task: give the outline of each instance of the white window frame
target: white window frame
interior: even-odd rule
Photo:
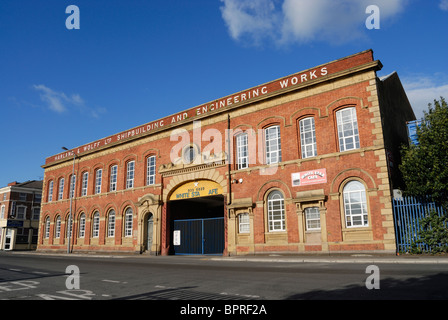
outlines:
[[[54,180],[50,180],[52,181],[49,181],[48,194],[47,198],[47,202],[52,202],[53,196],[53,190],[54,184]]]
[[[17,205],[16,210],[15,219],[20,220],[25,220],[26,218],[26,211],[27,207],[23,205]],[[19,212],[22,210],[23,208],[23,212]]]
[[[100,220],[100,216],[98,211],[97,211],[93,214],[92,223],[92,237],[94,238],[98,238],[99,236]]]
[[[359,133],[358,129],[356,109],[355,107],[348,107],[350,108],[345,108],[336,112],[337,125],[339,145],[339,151],[341,152],[350,150],[359,149],[360,147]]]
[[[248,168],[249,164],[249,157],[248,138],[248,134],[246,133],[241,133],[236,136],[237,159],[237,169],[239,170]]]
[[[281,146],[280,125],[274,125],[264,129],[265,133],[265,152],[266,164],[271,164],[280,163],[282,160]]]
[[[6,209],[5,205],[2,205],[0,211],[0,219],[5,219],[5,209]]]
[[[95,194],[99,194],[101,193],[102,175],[102,169],[97,169],[95,172]]]
[[[250,217],[248,212],[243,212],[245,213],[240,213],[238,216],[238,227],[239,225],[238,231],[240,234],[249,233],[250,233]]]
[[[118,169],[118,165],[114,165],[110,167],[110,176],[109,191],[116,191],[117,189],[117,181]]]
[[[129,189],[134,188],[135,167],[135,162],[134,160],[127,162],[126,170],[126,189]]]
[[[125,212],[125,226],[124,233],[125,237],[132,237],[133,225],[133,211],[131,208],[127,208]]]
[[[299,126],[301,146],[301,150],[302,158],[307,158],[317,156],[316,134],[315,133],[315,124],[314,117],[307,117],[299,121]]]
[[[155,155],[147,157],[147,174],[146,185],[153,185],[155,184],[156,168],[156,156]]]
[[[79,221],[79,238],[84,238],[85,236],[86,218],[85,214],[83,212],[80,216]]]
[[[50,236],[50,218],[48,217],[46,217],[45,222],[45,237],[47,240]]]
[[[305,222],[306,230],[308,231],[321,230],[321,226],[320,213],[319,207],[315,206],[313,207],[309,207],[305,208],[304,212],[305,218]]]
[[[81,196],[86,196],[88,191],[88,178],[89,174],[88,172],[84,172],[82,176],[82,185]]]
[[[63,195],[64,189],[65,180],[64,178],[60,178],[58,184],[58,200],[62,200],[63,199]]]
[[[368,214],[366,192],[365,186],[361,182],[356,180],[352,180],[345,185],[343,189],[343,201],[345,220],[346,228],[368,227],[369,224],[368,219]]]
[[[284,198],[283,194],[278,190],[275,190],[270,192],[267,198],[267,204],[268,224],[268,228],[269,232],[280,232],[286,230],[285,211]]]
[[[61,228],[61,218],[59,215],[56,219],[55,234],[55,238],[58,239],[60,238]]]
[[[112,210],[109,212],[108,219],[108,237],[114,237],[115,235],[115,212],[116,211]]]

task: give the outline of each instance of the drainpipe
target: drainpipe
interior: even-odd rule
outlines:
[[[227,205],[230,205],[232,202],[231,191],[231,173],[230,152],[231,152],[230,147],[230,114],[228,114],[228,118],[227,122],[228,126],[227,135],[227,152],[228,172],[228,188]],[[228,213],[229,215],[229,210]]]

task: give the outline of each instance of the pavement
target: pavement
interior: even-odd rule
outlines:
[[[267,254],[245,255],[234,256],[200,255],[196,256],[192,255],[184,256],[157,256],[145,254],[118,252],[71,252],[73,253],[55,252],[25,251],[3,251],[2,253],[31,255],[64,256],[69,257],[69,256],[105,258],[135,258],[172,259],[177,258],[182,259],[182,257],[196,258],[204,260],[219,261],[271,262],[292,263],[365,263],[374,264],[385,263],[408,264],[448,264],[448,254],[439,254],[435,255],[425,254],[401,254],[399,255],[393,254],[361,253],[305,254]]]

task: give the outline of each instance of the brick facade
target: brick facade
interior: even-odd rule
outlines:
[[[162,254],[172,253],[172,239],[171,220],[180,213],[170,210],[171,197],[184,183],[212,181],[218,186],[224,203],[221,213],[213,213],[225,217],[225,248],[223,253],[232,255],[274,252],[311,252],[366,251],[395,252],[395,240],[391,201],[392,175],[398,176],[387,155],[393,153],[395,164],[399,161],[397,153],[399,143],[406,142],[406,136],[395,134],[394,130],[405,131],[405,121],[415,118],[397,77],[379,80],[375,72],[381,68],[381,62],[373,60],[373,52],[369,50],[316,67],[185,111],[49,158],[44,165],[45,172],[38,246],[38,250],[64,250],[67,246],[66,228],[70,209],[69,188],[73,162],[72,151],[76,154],[75,162],[76,186],[72,204],[73,222],[72,250],[148,252]],[[354,109],[359,135],[359,145],[341,152],[336,111]],[[364,191],[362,225],[348,221],[344,200],[344,188],[351,180],[360,182]],[[299,120],[313,118],[317,155],[303,158]],[[265,129],[279,126],[282,159],[270,165],[266,163]],[[292,173],[321,170],[325,171],[325,182],[295,186],[292,181]],[[239,169],[237,163],[238,154],[236,136],[246,132],[249,143],[249,166]],[[200,155],[192,164],[185,164],[181,158],[182,152],[190,144]],[[308,228],[307,207],[317,212],[320,228]],[[155,160],[155,180],[148,185],[148,156]],[[135,161],[133,187],[126,188],[128,164]],[[248,214],[248,229],[243,232],[239,230],[239,218],[241,213]],[[384,117],[397,103],[402,111],[396,120]],[[148,219],[151,215],[152,236],[151,248],[146,248]],[[275,206],[281,203],[283,216],[278,223],[273,221]],[[117,168],[116,190],[109,189],[114,164]],[[97,169],[101,169],[101,192],[95,193]],[[108,234],[111,209],[115,214],[113,235]],[[132,225],[128,219],[128,228],[132,227],[132,233],[126,230],[126,212],[132,209]],[[270,193],[279,190],[282,200],[270,202]],[[65,181],[62,199],[58,200],[59,182],[62,177]],[[176,129],[184,131],[175,140],[171,137]],[[83,173],[88,173],[87,188],[82,184]],[[59,239],[54,236],[57,223],[61,229]],[[52,198],[49,202],[49,191],[51,182],[53,186]],[[360,207],[353,204],[348,208],[354,212]],[[83,213],[85,218],[85,229],[80,217]],[[395,128],[385,130],[386,124]],[[93,217],[98,212],[99,220]],[[80,228],[85,231],[80,237]]]

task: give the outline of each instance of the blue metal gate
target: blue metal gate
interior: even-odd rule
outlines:
[[[217,218],[191,219],[179,220],[174,220],[173,241],[174,253],[177,255],[205,255],[222,254],[224,249],[224,217],[219,217]]]
[[[418,243],[419,248],[425,251],[429,249],[427,245],[421,242],[420,235],[421,223],[421,219],[425,217],[431,210],[435,210],[440,215],[444,214],[441,207],[437,207],[434,203],[421,203],[418,199],[411,197],[404,197],[397,199],[393,199],[393,207],[395,227],[395,231],[397,250],[399,252],[409,252],[413,243]]]

